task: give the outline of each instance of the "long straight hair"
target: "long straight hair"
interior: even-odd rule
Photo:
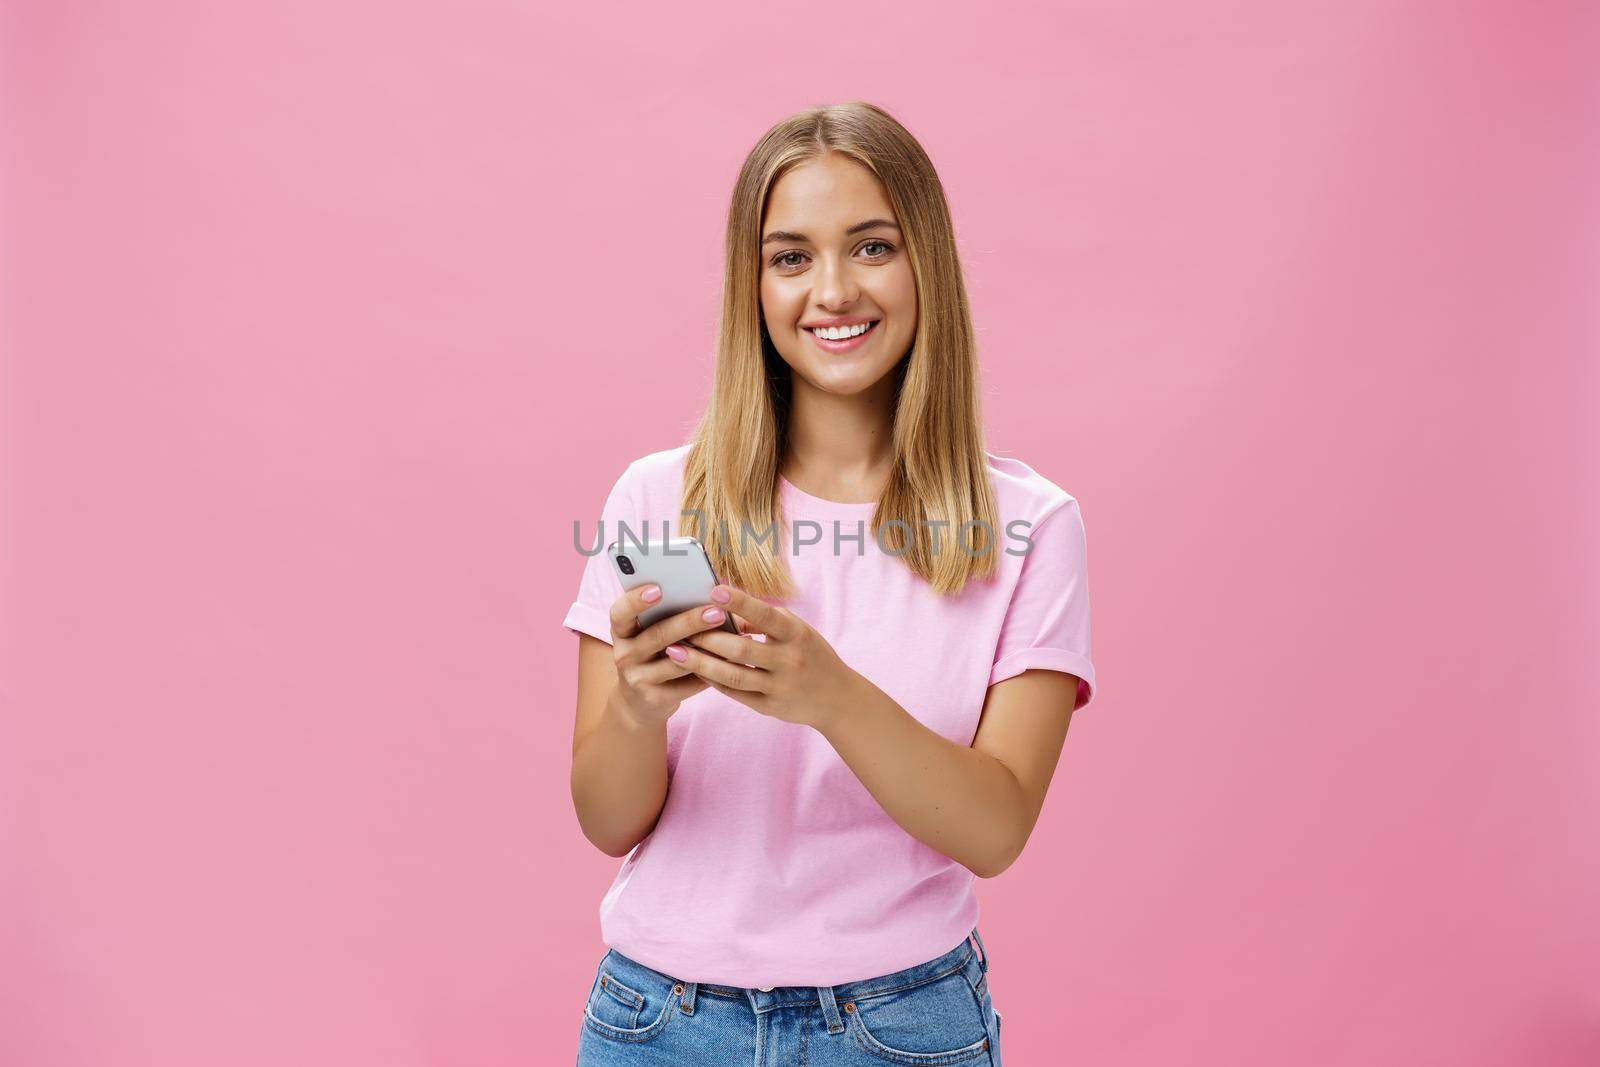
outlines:
[[[792,597],[793,583],[782,556],[792,534],[778,496],[778,474],[785,447],[791,389],[790,370],[767,335],[760,305],[760,237],[770,191],[792,167],[832,152],[854,160],[878,176],[896,216],[915,279],[919,321],[910,351],[890,372],[894,377],[893,468],[867,533],[941,594],[959,593],[968,580],[994,574],[996,508],[989,480],[979,400],[975,333],[948,205],[938,175],[922,146],[899,122],[877,105],[856,101],[803,110],[772,127],[748,154],[737,177],[726,221],[724,281],[713,389],[687,454],[681,506],[687,531],[702,541],[721,580],[762,598]],[[776,545],[761,536],[776,531]]]

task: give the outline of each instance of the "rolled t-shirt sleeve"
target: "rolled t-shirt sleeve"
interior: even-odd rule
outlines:
[[[611,605],[625,592],[604,548],[618,537],[619,523],[626,522],[632,532],[639,531],[637,503],[633,494],[633,465],[629,465],[613,485],[602,509],[598,531],[594,515],[581,518],[577,541],[582,543],[582,552],[599,547],[593,555],[582,558],[584,562],[575,599],[567,611],[562,625],[570,631],[588,634],[610,644],[612,639],[609,617]]]
[[[1027,534],[1033,544],[1024,558],[1002,627],[989,682],[990,686],[1029,669],[1057,670],[1077,676],[1079,682],[1074,710],[1089,703],[1095,692],[1095,673],[1091,658],[1090,623],[1086,536],[1078,502],[1070,498],[1034,524]]]

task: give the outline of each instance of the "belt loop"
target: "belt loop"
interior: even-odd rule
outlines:
[[[843,1032],[845,1027],[841,1019],[833,989],[829,986],[818,986],[817,988],[822,1011],[830,1034],[837,1034]]]
[[[975,940],[978,950],[981,955],[980,960],[980,964],[981,972],[986,974],[988,961],[986,949],[976,927],[974,927],[971,933],[972,940]]]
[[[681,1002],[681,1010],[686,1014],[692,1016],[694,1012],[698,982],[686,982],[682,984],[684,990]]]

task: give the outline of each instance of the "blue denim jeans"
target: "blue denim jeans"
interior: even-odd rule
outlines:
[[[773,1067],[879,1067],[883,1064],[922,1065],[981,1064],[1000,1067],[1000,1014],[994,1010],[987,981],[988,956],[976,929],[961,944],[933,960],[889,974],[834,986],[752,989],[682,981],[609,949],[602,957],[584,1011],[577,1058],[578,1067],[615,1067],[638,1064]]]

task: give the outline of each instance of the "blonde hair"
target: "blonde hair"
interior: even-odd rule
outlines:
[[[977,379],[976,339],[950,214],[940,179],[926,153],[910,132],[878,105],[856,101],[804,110],[772,126],[746,157],[735,184],[727,218],[724,281],[713,389],[687,454],[682,499],[686,532],[701,539],[721,580],[760,597],[787,598],[795,591],[780,552],[791,541],[787,518],[780,515],[777,478],[785,440],[791,373],[766,334],[760,305],[761,231],[770,191],[788,169],[831,152],[856,161],[879,178],[894,211],[913,273],[919,313],[911,351],[890,373],[897,379],[892,434],[895,461],[868,533],[941,594],[958,593],[969,579],[991,577],[995,567],[997,517],[985,451]],[[778,530],[777,553],[757,536],[771,528]],[[923,523],[945,521],[937,532]]]

